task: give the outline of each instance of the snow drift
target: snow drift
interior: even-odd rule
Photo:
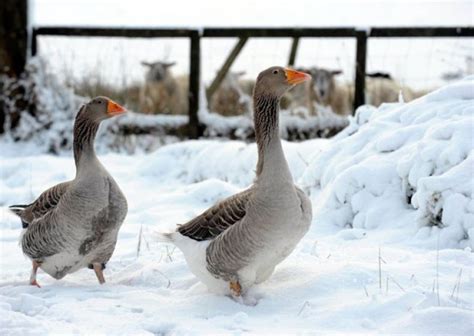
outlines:
[[[414,214],[419,236],[426,236],[441,229],[439,236],[441,247],[474,247],[474,181],[473,177],[474,157],[474,76],[463,81],[441,89],[409,104],[386,104],[378,109],[368,106],[359,108],[350,125],[333,140],[324,151],[315,156],[301,178],[301,183],[309,188],[311,193],[322,191],[316,210],[316,223],[323,221],[342,227],[373,229],[386,225],[400,226],[401,216]]]

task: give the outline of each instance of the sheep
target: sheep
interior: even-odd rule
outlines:
[[[187,87],[187,80],[184,78],[174,78],[169,68],[177,64],[174,62],[163,62],[159,61],[150,63],[144,61],[140,63],[148,69],[145,78],[145,82],[140,91],[139,98],[139,108],[141,112],[146,113],[181,114],[187,114],[187,101],[186,97]]]
[[[429,89],[415,90],[405,85],[403,85],[396,81],[389,73],[382,72],[366,73],[366,103],[377,107],[384,103],[398,102],[401,94],[402,102],[408,102],[425,95],[434,89]]]
[[[250,113],[251,107],[251,100],[249,95],[245,93],[239,83],[239,78],[245,74],[245,72],[228,72],[218,88],[210,99],[210,110],[224,116],[235,116]]]
[[[335,77],[343,72],[340,70],[331,70],[314,67],[307,70],[311,74],[312,78],[309,84],[309,108],[310,114],[315,115],[317,114],[317,106],[328,107],[336,114],[343,116],[349,115],[352,111],[352,91],[349,85],[336,82]]]
[[[383,103],[387,103],[398,102],[401,94],[403,98],[403,101],[407,102],[417,98],[418,95],[410,88],[402,85],[395,80],[390,77],[374,77],[369,75],[366,79],[366,90],[365,88],[366,103],[378,107]]]
[[[311,112],[309,90],[310,92],[310,80],[296,86],[290,90],[282,97],[280,105],[282,109],[286,110],[290,110],[291,114],[300,116],[301,117],[307,117],[310,112]],[[303,72],[310,73],[310,69],[298,67],[300,68],[295,68],[295,70]]]
[[[334,77],[342,73],[342,70],[330,70],[313,67],[308,70],[312,76],[309,101],[310,103],[309,108],[312,115],[317,113],[314,103],[325,107],[329,106],[334,113],[341,115],[348,115],[352,112],[352,108],[354,99],[354,85],[346,83],[337,83]],[[392,78],[390,74],[382,72],[376,72],[367,74],[365,91],[366,103],[378,107],[383,103],[398,102],[401,94],[405,103],[419,97],[426,93],[425,91],[413,91],[410,87],[402,85]]]

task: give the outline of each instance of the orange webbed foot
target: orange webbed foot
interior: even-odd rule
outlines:
[[[30,285],[35,286],[39,288],[41,288],[41,287],[35,278],[34,280],[30,281]]]
[[[231,281],[229,284],[229,287],[233,296],[237,297],[241,296],[241,293],[242,289],[240,284],[237,280],[236,282]]]

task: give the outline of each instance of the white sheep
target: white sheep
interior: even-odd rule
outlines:
[[[158,61],[153,63],[145,62],[140,63],[148,69],[146,73],[145,82],[140,91],[139,98],[139,108],[141,112],[146,113],[181,114],[187,114],[187,101],[186,97],[187,83],[187,78],[175,78],[171,73],[170,69],[176,62],[162,62]]]
[[[210,110],[224,116],[232,116],[250,113],[251,107],[251,99],[249,95],[245,93],[239,83],[239,78],[246,73],[244,72],[228,72],[219,86],[210,99]]]
[[[383,103],[399,102],[401,96],[404,102],[408,102],[418,97],[414,90],[413,90],[407,86],[404,86],[392,78],[389,74],[379,73],[367,74],[365,85],[365,103],[378,107]]]
[[[338,83],[334,77],[342,73],[342,70],[329,70],[321,68],[313,67],[307,70],[312,76],[308,89],[309,91],[309,108],[311,115],[318,115],[317,109],[318,105],[324,108],[329,108],[336,114],[344,116],[352,113],[352,94],[350,86],[343,83]]]
[[[352,113],[354,98],[354,84],[336,82],[335,76],[341,74],[342,70],[330,70],[314,67],[307,70],[312,74],[312,79],[310,83],[310,107],[311,114],[317,114],[317,106],[330,107],[334,113],[341,115],[348,115]],[[367,74],[365,84],[365,103],[379,107],[383,103],[398,102],[402,96],[403,102],[408,102],[425,94],[427,91],[415,91],[409,87],[402,85],[395,80],[388,73],[376,72],[378,73]]]
[[[311,114],[312,114],[312,110],[311,105],[309,91],[310,93],[310,80],[296,86],[287,92],[283,97],[281,101],[281,108],[285,110],[288,109],[293,115],[297,115],[304,118]],[[310,73],[309,69],[299,67],[294,70]]]

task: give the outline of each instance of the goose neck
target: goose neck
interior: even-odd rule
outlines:
[[[258,149],[257,178],[262,174],[266,161],[269,165],[272,159],[283,157],[283,152],[281,147],[281,143],[279,135],[279,106],[280,98],[276,96],[267,94],[256,94],[254,97],[254,105],[255,109],[254,118],[256,141]]]
[[[73,150],[74,154],[74,158],[76,166],[77,171],[79,172],[83,166],[87,164],[87,162],[94,161],[97,159],[96,154],[94,148],[94,143],[95,139],[99,126],[100,122],[86,118],[83,114],[84,111],[80,111],[77,116],[75,121],[74,128]]]

